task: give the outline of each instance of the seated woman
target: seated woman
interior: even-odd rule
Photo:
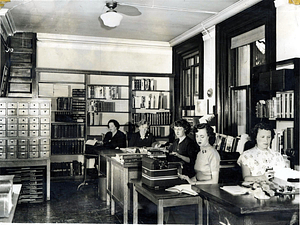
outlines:
[[[144,120],[139,121],[136,125],[137,126],[139,131],[135,133],[133,133],[129,141],[128,147],[151,147],[155,145],[156,144],[156,140],[152,133],[149,132],[149,128],[150,126],[149,122],[143,119]]]
[[[198,124],[194,127],[194,131],[196,138],[197,143],[200,147],[200,151],[198,152],[194,167],[196,174],[194,177],[190,178],[184,175],[179,175],[180,178],[188,181],[189,183],[194,185],[199,184],[214,184],[218,183],[219,178],[220,158],[219,154],[213,146],[216,138],[213,129],[210,125],[206,123]]]
[[[120,126],[119,122],[113,119],[112,119],[108,121],[108,127],[109,131],[105,134],[105,136],[102,142],[100,142],[100,145],[106,148],[112,148],[110,149],[121,148],[125,148],[126,146],[126,136],[123,132],[119,130]]]
[[[274,136],[274,131],[269,124],[263,123],[257,123],[251,131],[250,136],[255,145],[254,147],[242,153],[237,162],[241,166],[242,170],[243,179],[246,181],[264,181],[272,179],[274,176],[274,170],[280,169],[285,167],[285,163],[283,158],[281,154],[270,149],[271,142]]]
[[[175,156],[178,159],[183,162],[183,166],[182,171],[183,174],[189,176],[187,177],[191,177],[195,175],[194,168],[195,160],[199,149],[194,140],[187,136],[190,132],[191,131],[191,127],[189,123],[184,119],[180,119],[176,121],[170,126],[173,128],[176,138],[172,145],[169,148],[169,153],[171,157],[167,157],[169,161],[174,161],[171,156]]]

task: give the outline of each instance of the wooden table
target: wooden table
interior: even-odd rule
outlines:
[[[31,159],[6,159],[0,160],[0,168],[20,167],[37,166],[45,166],[46,168],[46,196],[47,200],[50,200],[50,158],[33,158]]]
[[[192,186],[192,189],[198,192],[204,203],[205,207],[203,211],[204,224],[225,224],[238,225],[245,224],[243,225],[262,224],[264,225],[269,224],[288,224],[293,214],[294,213],[299,211],[299,195],[287,196],[283,197],[275,196],[267,200],[259,200],[250,195],[251,194],[234,196],[221,189],[219,184],[208,184],[206,185],[200,185]],[[212,221],[215,219],[220,221]]]
[[[13,187],[13,195],[12,202],[13,206],[10,213],[9,217],[3,217],[1,218],[0,216],[0,223],[12,223],[14,215],[16,209],[19,196],[21,190],[22,184],[14,184]]]
[[[111,215],[115,215],[115,204],[116,202],[123,207],[123,223],[126,224],[128,223],[128,210],[130,210],[131,200],[130,191],[131,185],[131,179],[141,179],[141,163],[134,163],[130,165],[124,165],[110,156],[111,157],[106,157],[107,161],[107,189],[108,197],[110,201],[111,209]]]
[[[163,190],[154,190],[144,186],[139,180],[132,180],[134,185],[133,198],[133,223],[138,225],[138,193],[139,193],[148,199],[152,202],[157,205],[157,224],[163,224],[164,220],[164,208],[167,207],[180,206],[196,204],[198,209],[195,216],[197,223],[201,225],[202,217],[202,201],[200,197],[186,194],[182,193],[176,193],[170,192]]]

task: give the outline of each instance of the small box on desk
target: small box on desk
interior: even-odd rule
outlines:
[[[0,217],[9,217],[9,215],[13,205],[12,203],[13,193],[13,181],[14,175],[0,175]]]

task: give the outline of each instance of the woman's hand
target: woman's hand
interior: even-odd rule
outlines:
[[[192,181],[191,180],[188,176],[180,174],[178,174],[178,176],[180,179],[188,181],[189,184],[190,182],[190,185]]]
[[[266,170],[265,175],[264,173],[265,180],[273,180],[274,178],[274,170],[270,169],[272,170]]]

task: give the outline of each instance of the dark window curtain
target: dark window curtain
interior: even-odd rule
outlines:
[[[198,51],[200,60],[199,65],[199,90],[200,90],[199,94],[199,98],[203,98],[203,54],[203,43],[202,34],[198,34],[184,42],[177,45],[173,47],[173,74],[175,74],[174,83],[174,95],[175,105],[174,120],[181,118],[182,94],[180,77],[182,76],[183,62],[183,56],[189,53],[195,52]]]
[[[231,127],[230,120],[231,115],[230,114],[230,86],[234,85],[233,76],[233,60],[232,51],[230,51],[231,46],[231,38],[256,28],[265,24],[266,55],[266,64],[276,61],[276,13],[274,3],[272,0],[263,0],[263,1],[224,21],[216,26],[216,93],[217,91],[216,111],[218,120],[217,123],[217,132],[227,134],[231,134],[234,129]]]

